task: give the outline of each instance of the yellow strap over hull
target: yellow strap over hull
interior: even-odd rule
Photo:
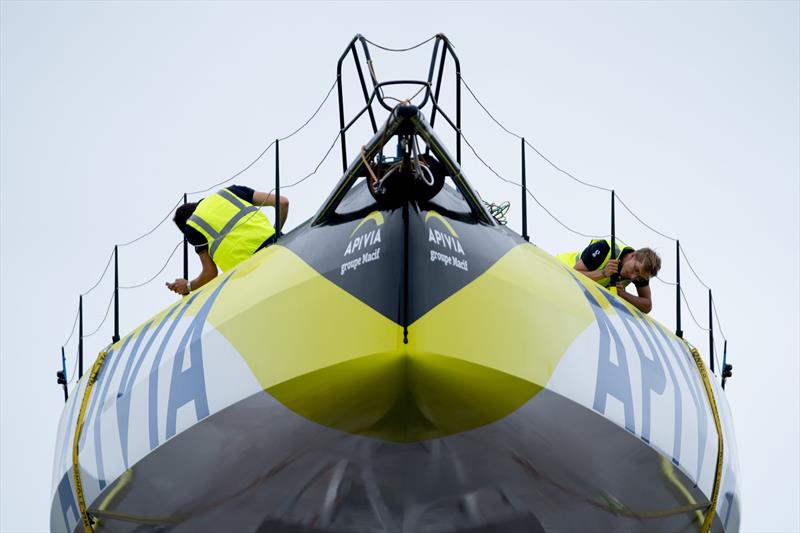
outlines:
[[[73,473],[76,495],[80,513],[83,523],[85,531],[89,533],[94,533],[93,524],[88,514],[80,475],[79,456],[79,444],[83,426],[86,408],[88,405],[92,389],[100,369],[108,352],[105,351],[100,353],[91,370],[81,403],[73,441],[72,453],[73,467]]]
[[[692,354],[703,381],[713,416],[717,432],[718,442],[718,449],[716,467],[713,489],[710,504],[703,523],[700,529],[701,533],[707,533],[711,528],[715,514],[720,490],[723,465],[723,446],[724,444],[720,419],[714,395],[705,366],[697,349],[687,343],[688,348]]]

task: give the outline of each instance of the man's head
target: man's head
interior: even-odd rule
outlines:
[[[661,259],[651,248],[642,248],[631,253],[627,254],[623,261],[621,272],[621,277],[635,281],[646,281],[657,275],[661,267]]]
[[[174,215],[173,220],[181,232],[185,233],[188,219],[192,216],[198,204],[195,202],[180,205],[176,210]]]

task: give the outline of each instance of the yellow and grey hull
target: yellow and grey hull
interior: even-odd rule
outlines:
[[[440,204],[410,202],[405,209],[369,210],[370,196],[362,183],[349,192],[352,207],[321,225],[305,224],[223,276],[164,311],[109,348],[89,392],[85,375],[64,410],[56,449],[51,526],[59,532],[84,529],[83,508],[96,531],[584,531],[698,531],[708,522],[714,531],[739,529],[735,444],[725,397],[680,338],[505,228],[472,222],[446,206],[458,196],[446,188]]]

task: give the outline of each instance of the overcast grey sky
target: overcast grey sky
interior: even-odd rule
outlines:
[[[696,272],[712,287],[735,374],[727,389],[737,432],[743,504],[743,531],[800,531],[799,279],[800,207],[800,2],[334,3],[1,2],[0,137],[0,531],[39,531],[48,529],[53,450],[63,397],[55,382],[61,346],[70,334],[79,294],[97,282],[114,244],[126,242],[156,226],[185,191],[204,189],[244,168],[275,138],[291,132],[308,118],[334,82],[336,59],[356,32],[386,46],[403,47],[443,31],[457,47],[465,80],[503,125],[521,134],[558,165],[584,180],[616,189],[623,201],[657,230],[679,238]],[[584,233],[608,233],[608,194],[578,185],[529,152],[528,181],[534,195],[567,225]],[[519,143],[492,123],[464,92],[463,131],[480,155],[506,178],[519,179]],[[313,123],[281,148],[282,178],[289,183],[313,170],[337,134],[338,121],[333,97]],[[120,249],[121,284],[134,285],[155,275],[180,237],[169,222],[143,241]],[[162,284],[181,273],[178,256],[152,284],[121,293],[123,334],[174,300]],[[311,216],[339,176],[341,165],[338,145],[316,175],[285,193],[292,201],[289,230]],[[464,146],[464,171],[486,200],[511,200],[510,225],[520,229],[519,192],[490,173]],[[534,243],[553,253],[582,247],[587,239],[568,232],[530,202],[529,227]],[[653,246],[664,257],[663,279],[675,280],[675,244],[645,229],[620,207],[617,233],[630,244]],[[425,76],[430,46],[405,55],[375,51],[376,72],[383,79]],[[109,275],[85,298],[87,334],[96,328],[105,312],[114,281]],[[274,163],[272,151],[235,182],[266,190],[272,187]],[[671,287],[655,282],[653,316],[674,329],[675,299]],[[707,325],[706,293],[683,264],[685,288],[700,325]],[[86,343],[87,367],[111,336],[111,319]],[[686,337],[707,354],[708,339],[684,310]],[[348,137],[351,150],[367,140],[366,125]],[[71,371],[76,349],[75,335],[67,346]],[[355,75],[350,68],[345,82],[352,94]]]

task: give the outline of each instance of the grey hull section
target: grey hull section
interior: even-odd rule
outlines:
[[[255,395],[209,417],[160,446],[113,483],[88,508],[97,517],[96,531],[244,532],[281,531],[399,531],[422,532],[479,531],[698,531],[700,514],[690,508],[709,503],[705,496],[686,476],[640,439],[588,409],[545,389],[517,411],[496,423],[445,438],[408,444],[391,443],[329,429],[298,416],[264,392]],[[711,531],[721,531],[724,523],[716,516]]]

